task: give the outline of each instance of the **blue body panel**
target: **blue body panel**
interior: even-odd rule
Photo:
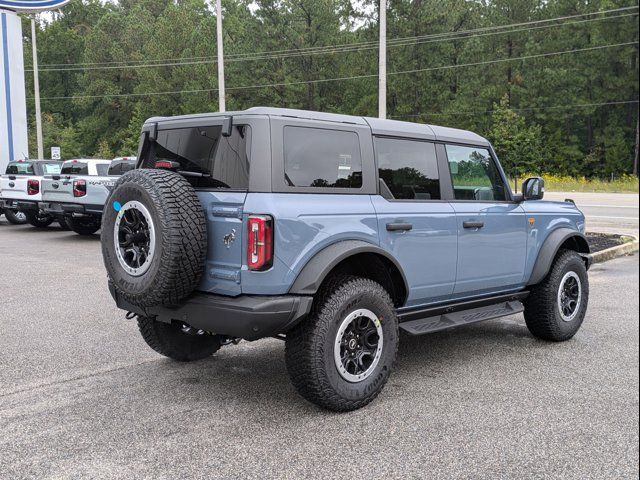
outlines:
[[[516,288],[522,285],[525,270],[527,243],[526,219],[522,207],[518,204],[502,202],[498,203],[486,202],[453,202],[452,205],[456,213],[458,232],[458,258],[456,283],[454,292],[456,296],[463,295],[489,293],[503,289]],[[467,221],[479,221],[484,223],[484,227],[477,229],[464,228],[463,223]]]
[[[249,193],[247,197],[244,210],[246,214],[269,214],[275,219],[274,258],[274,267],[266,272],[248,271],[245,266],[242,271],[242,292],[256,294],[284,294],[288,292],[296,277],[311,258],[321,250],[334,243],[344,240],[361,240],[375,245],[379,244],[377,221],[374,208],[368,195],[292,194]]]
[[[528,231],[526,260],[524,281],[522,282],[526,285],[532,273],[538,253],[544,242],[553,231],[559,228],[569,228],[581,233],[585,233],[585,219],[583,214],[574,204],[567,202],[535,201],[526,201],[521,204],[524,211],[527,222],[527,231]],[[533,225],[530,225],[529,221],[533,221]]]
[[[458,249],[458,236],[455,211],[449,202],[389,201],[380,196],[371,196],[378,218],[378,226],[380,234],[380,246],[398,260],[403,269],[410,287],[406,305],[413,306],[446,299],[450,297],[454,290]],[[411,223],[413,227],[410,231],[386,231],[386,223]]]
[[[378,195],[296,194],[221,192],[197,192],[207,215],[209,239],[207,265],[199,290],[206,292],[234,296],[242,294],[267,295],[286,294],[306,264],[319,252],[330,245],[345,240],[360,240],[382,248],[398,261],[408,282],[409,292],[404,308],[414,308],[419,306],[524,289],[531,274],[540,248],[551,232],[558,228],[567,228],[584,233],[584,216],[572,203],[532,201],[517,204],[506,202],[416,202],[388,201]],[[269,214],[275,219],[274,256],[273,267],[263,272],[249,271],[246,266],[246,219],[251,214]],[[411,231],[386,231],[386,223],[412,223]],[[467,220],[481,220],[486,225],[481,229],[464,229],[462,223]],[[224,240],[232,233],[234,240],[228,246]]]
[[[244,235],[243,220],[243,208],[247,194],[242,192],[206,191],[199,191],[197,193],[204,210],[207,221],[207,235],[208,241],[206,267],[200,285],[198,289],[205,292],[233,296],[241,295],[240,274],[243,263],[247,263],[242,248]],[[231,234],[236,238],[229,245],[225,245],[224,236]]]

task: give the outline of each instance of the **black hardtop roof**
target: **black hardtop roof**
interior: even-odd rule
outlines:
[[[408,137],[457,143],[481,145],[488,146],[490,141],[471,131],[439,126],[394,120],[302,110],[271,107],[254,107],[243,111],[216,112],[165,117],[151,117],[145,123],[159,123],[188,120],[194,120],[221,117],[247,115],[257,115],[275,117],[283,117],[369,126],[374,135],[382,135]]]

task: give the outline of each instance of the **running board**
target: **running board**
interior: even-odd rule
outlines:
[[[459,326],[497,318],[524,312],[524,306],[520,300],[511,300],[480,307],[441,314],[420,319],[412,320],[400,323],[399,327],[405,331],[412,335],[419,335],[436,332]]]

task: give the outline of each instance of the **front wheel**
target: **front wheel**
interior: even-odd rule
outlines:
[[[20,211],[6,210],[5,209],[4,214],[8,222],[14,225],[21,225],[27,223],[27,219],[25,213]]]
[[[567,340],[573,337],[582,325],[587,310],[589,294],[589,283],[586,267],[582,258],[574,251],[566,250],[559,253],[547,277],[539,284],[534,287],[525,302],[525,308],[524,315],[527,327],[534,336],[545,340],[558,342]]]
[[[91,216],[77,217],[68,216],[65,220],[67,225],[69,229],[80,235],[87,236],[92,235],[97,232],[100,228],[100,218]]]
[[[159,354],[177,361],[186,362],[199,360],[209,357],[219,350],[222,345],[222,337],[218,335],[212,335],[184,324],[168,323],[160,322],[150,318],[138,316],[138,326],[143,338],[148,345]]]
[[[310,315],[286,335],[285,355],[287,368],[293,385],[303,397],[321,407],[336,411],[349,411],[363,407],[373,400],[381,391],[389,378],[396,356],[398,344],[398,323],[389,294],[381,285],[368,279],[346,276],[334,279],[319,292]]]
[[[45,228],[49,226],[54,221],[54,217],[50,215],[40,211],[34,212],[25,212],[27,222],[33,226],[37,228]]]

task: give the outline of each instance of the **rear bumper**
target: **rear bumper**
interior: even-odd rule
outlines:
[[[194,293],[179,306],[174,308],[159,306],[144,309],[130,304],[118,294],[112,282],[109,282],[109,290],[119,308],[168,323],[172,321],[184,322],[193,327],[213,333],[251,340],[272,336],[286,332],[304,318],[311,309],[313,297],[292,295],[266,296],[243,295],[236,297],[228,297],[214,294]]]
[[[10,210],[17,210],[25,212],[30,211],[35,211],[39,210],[38,203],[37,201],[20,200],[8,199],[0,199],[0,208]]]
[[[101,215],[103,210],[103,205],[88,205],[64,202],[39,202],[40,209],[47,213],[54,215],[69,215],[73,214],[86,215]]]

